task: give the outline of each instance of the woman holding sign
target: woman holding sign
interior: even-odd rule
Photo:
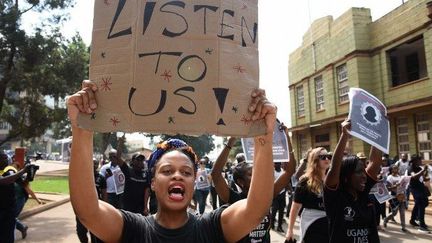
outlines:
[[[380,170],[381,158],[381,152],[372,146],[369,158],[371,161],[366,168],[365,164],[356,156],[348,156],[344,157],[344,152],[349,136],[349,131],[351,124],[349,120],[345,120],[342,124],[342,133],[333,156],[330,169],[325,179],[324,198],[325,208],[329,224],[329,243],[338,243],[342,242],[347,243],[367,242],[374,243],[379,242],[378,234],[375,222],[373,210],[369,204],[368,194],[376,182]]]
[[[273,191],[272,136],[276,118],[276,107],[268,101],[263,90],[256,90],[252,92],[252,100],[249,107],[252,116],[249,120],[254,121],[264,119],[266,126],[266,135],[255,137],[255,155],[253,175],[248,198],[237,202],[229,207],[222,207],[217,210],[199,217],[187,213],[187,208],[193,196],[196,173],[196,157],[191,147],[180,140],[167,141],[161,144],[152,156],[154,163],[152,168],[154,176],[150,185],[155,192],[158,203],[158,212],[153,216],[143,216],[116,209],[103,201],[98,200],[93,178],[92,160],[93,146],[93,132],[77,127],[77,117],[80,112],[88,114],[92,113],[97,107],[95,96],[98,88],[93,82],[85,81],[82,90],[69,97],[67,102],[69,118],[71,119],[73,137],[69,179],[71,200],[75,212],[83,224],[104,242],[236,242],[258,225],[270,207]]]

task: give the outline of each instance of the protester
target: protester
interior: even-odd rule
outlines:
[[[228,184],[224,179],[222,175],[222,170],[228,158],[229,153],[235,142],[235,137],[230,137],[224,148],[218,157],[214,165],[211,175],[215,185],[216,190],[221,200],[232,204],[243,199],[248,198],[252,195],[251,186],[252,185],[251,176],[254,172],[256,168],[252,170],[252,164],[242,161],[235,166],[233,173],[234,181],[239,187],[241,191],[236,191],[231,187]],[[269,208],[267,208],[267,215],[260,223],[255,225],[255,229],[248,234],[244,234],[244,236],[239,242],[245,243],[254,242],[259,242],[270,243],[270,221]],[[296,167],[296,160],[293,151],[290,151],[290,161],[284,165],[285,172],[274,183],[273,198],[277,196],[282,189],[286,188]],[[288,147],[292,148],[291,142],[289,137],[287,135]],[[282,128],[286,133],[286,128],[283,124]],[[237,156],[238,159],[241,156]]]
[[[22,239],[25,239],[27,235],[28,226],[21,222],[18,218],[18,217],[22,211],[29,197],[30,196],[40,204],[44,204],[44,202],[38,198],[31,188],[29,182],[26,178],[21,177],[16,180],[14,184],[15,192],[16,205],[15,214],[15,218],[16,224],[15,222],[16,229],[20,231],[22,236]],[[15,162],[11,165],[13,166],[18,170],[22,169],[22,167],[19,163]],[[14,156],[13,159],[14,160]]]
[[[97,107],[95,96],[98,87],[93,83],[85,81],[82,90],[69,97],[67,102],[68,112],[72,125],[73,141],[69,177],[71,202],[80,220],[85,225],[100,238],[107,242],[172,242],[174,238],[176,242],[236,242],[249,232],[261,221],[270,206],[273,190],[272,151],[272,137],[276,116],[276,107],[265,98],[264,91],[256,90],[252,93],[252,103],[248,106],[252,116],[250,122],[263,119],[266,125],[266,135],[255,137],[255,145],[254,170],[248,198],[227,207],[222,207],[208,214],[196,217],[187,213],[187,208],[191,200],[196,173],[196,156],[191,148],[181,140],[169,140],[159,145],[158,149],[152,154],[149,166],[154,174],[151,185],[156,194],[158,201],[158,210],[155,216],[144,216],[117,209],[97,199],[92,178],[91,168],[88,163],[91,159],[93,148],[93,133],[77,126],[78,112],[89,114]]]
[[[106,183],[107,187],[106,192],[103,197],[103,200],[114,206],[116,208],[122,208],[122,200],[121,198],[124,191],[124,175],[119,166],[119,158],[117,150],[113,149],[109,153],[109,160],[110,162],[102,166],[99,173],[105,178]]]
[[[271,210],[271,228],[273,229],[275,228],[276,214],[278,214],[278,225],[276,230],[283,233],[284,231],[282,227],[284,214],[284,210],[286,206],[286,188],[284,188],[273,200]],[[274,175],[275,181],[284,173],[282,170],[280,162],[276,162],[275,164],[274,162],[274,169],[275,167]]]
[[[301,214],[300,227],[301,232],[300,237],[300,242],[310,243],[317,242],[328,242],[328,225],[323,200],[323,191],[324,179],[332,157],[323,147],[319,147],[312,150],[309,155],[305,174],[301,177],[294,194],[294,202],[291,208],[289,219],[289,223],[286,238],[287,241],[292,240],[294,237],[293,231],[297,216],[301,208],[304,208]]]
[[[365,166],[357,156],[349,156],[343,157],[344,152],[349,136],[349,130],[351,125],[349,120],[345,120],[342,124],[342,132],[338,143],[334,152],[330,168],[325,179],[324,194],[324,203],[329,225],[329,241],[330,243],[379,242],[378,234],[372,209],[368,202],[368,195],[370,190],[376,182],[381,163],[381,152],[372,146],[369,158],[370,162],[365,171]]]
[[[425,222],[425,209],[428,205],[428,192],[426,187],[423,182],[424,181],[425,171],[427,174],[427,170],[426,166],[422,167],[420,165],[422,164],[422,160],[421,156],[415,154],[411,156],[410,165],[408,169],[408,174],[411,175],[410,188],[413,195],[415,204],[411,215],[410,224],[415,227],[419,227],[418,230],[422,232],[429,232],[429,229]]]
[[[391,210],[391,214],[384,218],[383,223],[384,227],[387,227],[387,224],[390,219],[394,219],[394,217],[399,210],[400,219],[401,223],[401,229],[403,232],[407,232],[405,218],[405,193],[406,189],[405,185],[400,186],[403,178],[399,173],[400,169],[397,163],[396,163],[391,166],[390,171],[391,169],[391,174],[387,178],[386,183],[387,181],[387,186],[391,193],[393,197],[389,202]]]
[[[130,212],[137,213],[144,215],[148,215],[149,211],[148,206],[150,190],[150,181],[149,176],[148,166],[145,160],[145,156],[139,153],[133,155],[130,164],[130,166],[126,163],[119,157],[119,165],[125,177],[125,185],[124,192],[122,198],[122,204],[124,209]]]
[[[0,239],[2,243],[14,243],[15,222],[16,207],[16,202],[14,185],[15,181],[19,179],[24,173],[28,172],[30,168],[29,166],[25,166],[22,170],[18,171],[15,167],[9,165],[9,158],[7,154],[0,152],[0,193],[1,197],[0,204],[0,220],[1,224],[0,231]]]
[[[401,158],[395,163],[398,165],[399,169],[399,173],[401,176],[409,174],[408,173],[409,163],[408,159],[408,155],[406,153],[402,153],[404,154],[401,154]],[[405,191],[405,198],[406,196],[405,205],[405,209],[408,209],[408,205],[410,194],[410,188],[408,185],[408,187]]]
[[[196,175],[195,187],[196,185],[195,193],[198,205],[199,213],[199,214],[203,214],[205,210],[207,197],[210,191],[211,183],[211,181],[210,170],[206,168],[206,161],[205,159],[201,159],[198,164],[199,166]]]
[[[97,194],[99,200],[102,200],[102,198],[105,193],[106,189],[106,185],[105,178],[99,174],[97,170],[99,166],[99,164],[98,160],[94,159],[93,160],[93,170],[95,186]],[[76,229],[77,235],[81,243],[87,243],[88,241],[88,237],[87,232],[88,234],[89,232],[90,236],[91,243],[102,243],[102,241],[98,238],[83,225],[78,218],[77,216],[76,219]]]

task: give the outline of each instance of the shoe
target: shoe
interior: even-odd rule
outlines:
[[[424,227],[419,227],[418,231],[424,233],[432,233],[429,231],[430,230]]]
[[[410,220],[409,223],[414,227],[418,227],[421,226],[414,221],[414,220]]]
[[[401,231],[406,233],[410,233],[410,231],[405,228],[401,228]]]
[[[384,219],[383,224],[384,228],[387,228],[387,222],[389,221],[385,220]]]
[[[277,226],[277,231],[283,233],[284,233],[284,231],[280,225],[278,228]]]
[[[24,226],[23,230],[21,231],[22,237],[22,239],[25,239],[27,235],[28,226]]]

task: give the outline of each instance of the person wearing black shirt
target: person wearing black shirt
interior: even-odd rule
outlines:
[[[125,186],[124,193],[122,198],[123,202],[123,209],[130,212],[137,213],[144,215],[148,215],[149,212],[147,204],[148,205],[150,189],[150,177],[147,164],[145,160],[145,156],[141,154],[133,154],[131,162],[131,167],[121,159],[119,164],[122,171],[125,176]]]
[[[16,201],[14,183],[25,173],[29,171],[30,167],[26,165],[22,170],[18,171],[12,166],[8,166],[8,156],[4,153],[0,151],[0,197],[1,195],[0,204],[0,220],[1,224],[0,229],[0,241],[3,243],[14,243],[15,219]]]
[[[194,183],[196,176],[197,157],[192,148],[180,139],[169,139],[159,144],[149,159],[149,168],[152,172],[151,188],[155,191],[158,203],[158,210],[155,215],[144,216],[117,209],[106,203],[98,200],[94,185],[91,162],[93,150],[93,132],[80,128],[77,123],[79,113],[91,114],[97,107],[95,95],[98,88],[94,82],[84,81],[82,90],[69,97],[67,101],[68,113],[71,123],[73,137],[72,142],[71,160],[69,170],[70,197],[74,210],[83,224],[105,242],[199,242],[236,242],[253,229],[264,217],[270,206],[273,193],[272,137],[276,119],[277,107],[266,99],[264,90],[257,89],[252,91],[249,109],[251,117],[246,120],[252,123],[260,119],[265,125],[266,129],[265,134],[254,138],[255,145],[254,168],[248,198],[199,217],[188,213],[187,209],[190,204],[194,191]]]
[[[98,160],[94,159],[93,160],[94,178],[98,199],[102,200],[104,194],[106,189],[106,182],[105,178],[101,175],[99,173],[97,170],[99,166]],[[90,233],[90,237],[91,243],[99,243],[103,242],[99,239],[82,224],[78,218],[77,216],[76,219],[76,229],[77,235],[81,243],[86,243],[88,242],[88,238],[87,233]]]
[[[300,227],[301,231],[300,242],[310,243],[317,242],[328,242],[328,233],[327,229],[328,225],[323,200],[323,187],[325,175],[330,163],[331,156],[324,147],[319,147],[314,149],[309,153],[306,172],[300,179],[294,194],[294,202],[290,210],[288,230],[287,229],[286,240],[288,241],[293,239],[293,230],[297,215],[299,214],[301,208],[304,208],[301,214]]]
[[[429,232],[429,228],[425,223],[425,209],[428,205],[427,189],[423,183],[423,179],[424,175],[427,170],[427,166],[421,167],[422,160],[419,155],[412,155],[410,162],[410,166],[408,169],[408,175],[411,175],[410,186],[411,192],[413,195],[415,203],[411,215],[410,224],[414,226],[419,227],[419,231],[425,232]],[[415,220],[419,220],[419,224],[416,223]]]
[[[236,202],[251,196],[251,177],[256,168],[252,169],[252,165],[245,162],[240,162],[234,167],[233,174],[234,182],[241,188],[241,193],[232,189],[223,178],[222,173],[223,168],[227,160],[230,151],[235,142],[235,137],[230,137],[224,148],[214,164],[211,175],[217,192],[222,201],[228,202],[230,204],[236,203]],[[239,242],[244,243],[257,242],[270,243],[270,218],[269,207],[267,210],[267,216],[248,234],[243,237]],[[288,163],[284,163],[284,172],[274,183],[273,198],[275,198],[283,189],[287,187],[292,175],[295,171],[296,163],[295,157],[293,151],[290,151],[290,160]],[[291,141],[288,135],[287,137],[288,147],[292,149]],[[287,128],[283,125],[280,127],[287,133]]]
[[[381,160],[381,152],[372,146],[369,157],[371,161],[365,170],[365,164],[356,156],[348,156],[344,157],[344,151],[349,138],[350,120],[345,120],[342,124],[342,133],[334,153],[329,172],[325,178],[324,197],[325,208],[329,224],[329,243],[354,243],[363,242],[376,243],[380,241],[377,230],[372,206],[369,202],[368,197],[370,190],[376,182],[380,170]]]

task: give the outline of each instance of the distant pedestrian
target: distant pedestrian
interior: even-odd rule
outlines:
[[[423,184],[425,175],[426,177],[427,170],[426,166],[422,167],[420,166],[422,163],[422,158],[418,155],[412,155],[410,162],[410,166],[408,170],[408,174],[411,175],[410,187],[415,201],[414,207],[411,215],[410,224],[415,227],[419,227],[419,231],[424,232],[429,232],[429,228],[425,222],[425,208],[429,205],[428,198],[428,188]]]
[[[76,219],[76,229],[77,235],[81,243],[88,243],[88,237],[87,232],[88,234],[89,232],[90,236],[91,243],[103,243],[103,241],[102,241],[98,238],[84,226],[81,222],[77,216]],[[97,170],[99,166],[99,164],[98,160],[94,159],[93,158],[93,163],[94,177],[96,189],[99,201],[100,199],[101,201],[103,196],[106,189],[106,185],[105,178],[99,174]]]
[[[106,192],[103,197],[103,200],[114,206],[116,208],[122,208],[122,202],[121,198],[124,191],[125,178],[123,173],[118,165],[119,161],[119,157],[117,154],[117,150],[112,149],[109,153],[109,158],[110,162],[102,166],[99,172],[105,179],[107,187]]]
[[[16,202],[14,185],[15,181],[19,179],[24,173],[28,172],[29,166],[23,167],[25,168],[19,171],[14,167],[9,165],[9,157],[4,153],[0,151],[0,193],[1,197],[0,204],[0,239],[2,243],[14,243],[15,222],[16,207]]]
[[[148,204],[149,200],[150,190],[150,174],[147,163],[145,160],[146,159],[144,155],[138,153],[133,155],[130,164],[130,166],[122,160],[119,160],[119,164],[122,171],[125,176],[125,188],[124,193],[122,198],[123,202],[123,209],[132,212],[141,214],[145,216],[149,214]]]

